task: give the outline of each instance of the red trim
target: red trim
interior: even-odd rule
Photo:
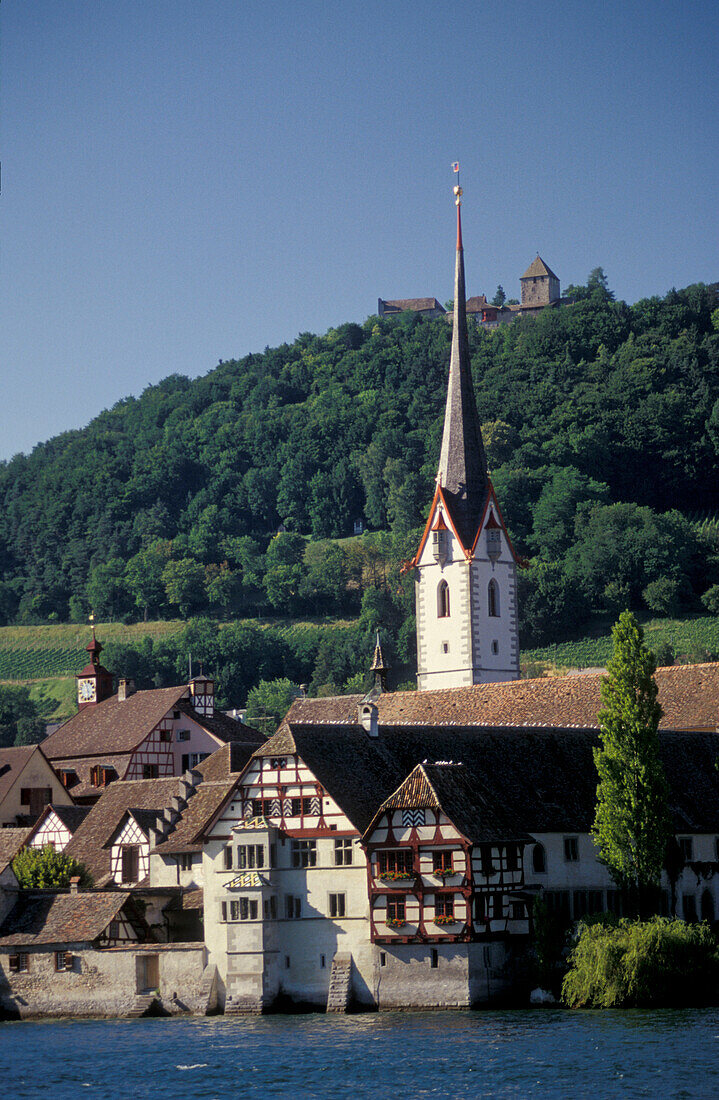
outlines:
[[[499,526],[502,530],[507,540],[508,545],[515,564],[519,564],[519,560],[515,551],[504,520],[491,480],[489,478],[489,491],[476,536],[472,545],[471,555],[473,558],[481,532],[488,526],[495,527]],[[489,506],[493,503],[499,518],[499,523],[485,523],[485,519]]]
[[[449,528],[454,535],[468,560],[471,559],[472,552],[465,547],[454,525],[452,518],[451,511],[444,497],[441,486],[437,484],[428,518],[420,544],[416,554],[409,564],[412,567],[416,566],[423,551],[430,531],[434,529],[431,525],[438,503],[442,505],[445,513],[449,522]]]
[[[438,514],[438,518],[436,523],[432,529],[432,531],[448,530],[447,526],[444,520],[442,511],[440,510]]]

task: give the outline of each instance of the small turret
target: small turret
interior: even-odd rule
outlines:
[[[378,693],[382,693],[387,691],[387,674],[390,668],[389,664],[386,663],[381,646],[379,631],[377,631],[376,637],[376,641],[372,663],[369,670],[374,673],[375,684],[373,689]]]

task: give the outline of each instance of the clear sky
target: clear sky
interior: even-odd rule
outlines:
[[[519,277],[539,251],[566,287],[601,264],[616,295],[630,301],[698,281],[719,281],[719,7],[715,0],[505,2],[396,0],[6,0],[0,6],[0,133],[2,160],[0,291],[0,459],[65,430],[82,426],[102,409],[174,372],[197,376],[226,360],[374,313],[378,297],[451,296],[453,271],[452,161],[460,160],[468,294],[519,293]]]

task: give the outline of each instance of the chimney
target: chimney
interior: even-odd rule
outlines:
[[[77,894],[79,890],[80,876],[75,876],[70,878],[70,894]]]
[[[118,702],[125,702],[135,691],[135,685],[134,680],[122,678],[118,682]]]

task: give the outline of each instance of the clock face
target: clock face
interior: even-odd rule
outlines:
[[[96,689],[94,680],[90,679],[84,679],[79,681],[78,686],[78,697],[81,702],[93,701],[95,698]]]

